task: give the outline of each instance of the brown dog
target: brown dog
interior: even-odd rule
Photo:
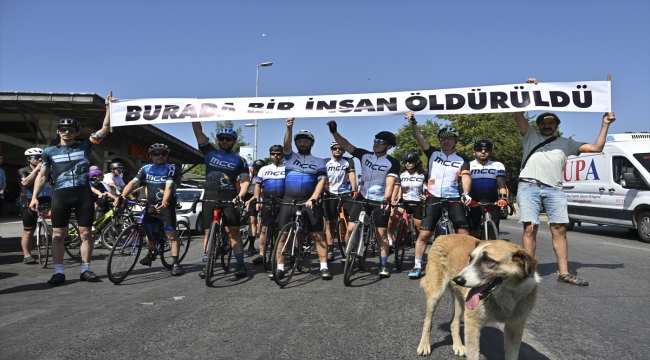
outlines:
[[[491,322],[500,322],[505,324],[504,332],[505,358],[509,360],[518,358],[519,351],[525,323],[534,306],[539,278],[536,272],[537,262],[521,247],[503,240],[481,241],[468,235],[455,234],[438,237],[429,252],[425,276],[421,279],[420,286],[426,294],[426,312],[421,340],[417,351],[419,355],[429,355],[431,351],[430,344],[431,320],[439,301],[446,289],[451,291],[454,301],[454,315],[450,326],[455,355],[464,356],[471,360],[479,359],[480,330],[485,324]],[[462,342],[460,336],[460,320],[466,306],[464,318],[466,348]]]

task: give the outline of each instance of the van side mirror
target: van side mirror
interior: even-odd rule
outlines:
[[[632,173],[624,173],[622,178],[621,185],[623,188],[630,189],[635,189],[637,186],[637,181],[635,175]]]

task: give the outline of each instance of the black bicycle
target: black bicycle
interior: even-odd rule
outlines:
[[[496,224],[492,219],[492,214],[491,212],[492,208],[497,207],[501,210],[499,206],[493,203],[485,202],[472,202],[469,207],[479,207],[482,215],[477,231],[479,235],[479,239],[484,240],[494,240],[498,239],[499,233]]]
[[[278,199],[272,197],[268,200],[263,200],[259,203],[263,206],[269,206],[269,218],[271,219],[270,223],[266,228],[264,236],[264,244],[260,246],[260,252],[263,259],[263,265],[265,270],[270,271],[275,255],[274,249],[278,239],[278,229],[277,216],[275,206],[278,202]]]
[[[396,227],[394,246],[395,265],[396,269],[401,270],[405,255],[405,251],[408,244],[415,244],[417,237],[413,216],[407,210],[408,207],[419,207],[424,208],[423,202],[401,201],[396,205],[404,209]]]
[[[309,236],[303,225],[303,216],[302,212],[305,202],[299,204],[295,199],[291,202],[285,202],[277,201],[277,204],[294,206],[295,210],[292,221],[285,225],[279,233],[280,238],[276,242],[273,250],[274,256],[272,261],[273,265],[272,276],[277,285],[283,287],[289,283],[295,271],[304,271],[307,260],[311,254],[311,241]],[[278,267],[278,253],[284,257],[284,276],[279,278],[276,270]],[[315,206],[315,200],[311,203]]]
[[[371,215],[366,213],[366,207],[370,204],[380,206],[381,202],[372,201],[365,199],[361,201],[346,199],[344,201],[362,205],[361,211],[355,223],[354,227],[347,244],[345,254],[346,259],[344,269],[344,282],[345,286],[350,286],[351,282],[350,278],[356,264],[358,261],[358,270],[363,271],[368,252],[372,252],[373,258],[377,249],[376,229]]]

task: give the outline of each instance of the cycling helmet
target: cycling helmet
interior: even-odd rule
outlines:
[[[438,138],[445,137],[450,137],[450,136],[458,138],[459,134],[458,130],[450,126],[449,127],[445,127],[441,128],[438,132]]]
[[[168,146],[164,144],[160,143],[155,143],[150,146],[148,150],[149,154],[158,150],[162,150],[167,152],[168,154],[170,151],[170,150]]]
[[[307,139],[312,141],[313,143],[315,140],[315,138],[311,132],[307,130],[299,130],[294,137],[294,141],[296,141],[300,139]]]
[[[217,138],[222,135],[226,135],[230,136],[235,140],[237,140],[238,137],[237,132],[230,128],[222,128],[224,129],[220,129],[217,133]]]
[[[77,120],[73,118],[62,118],[58,121],[57,125],[57,129],[64,126],[70,126],[75,127],[78,131],[81,127],[81,123]]]
[[[418,153],[414,151],[407,151],[403,156],[403,162],[408,162],[415,163],[421,160]]]
[[[31,149],[27,149],[24,154],[25,156],[29,156],[42,155],[43,150],[40,148],[29,148]]]
[[[109,167],[110,169],[111,170],[115,168],[124,168],[124,165],[122,163],[118,162],[115,162],[111,163]],[[151,153],[151,150],[150,151]]]
[[[542,120],[546,117],[550,116],[554,118],[555,119],[558,126],[560,125],[560,120],[556,114],[550,112],[546,112],[539,115],[536,120],[537,125],[539,126]]]
[[[494,147],[494,145],[490,140],[484,139],[479,139],[481,140],[477,140],[474,144],[474,149],[475,151],[479,151],[484,148],[490,151],[492,151]]]
[[[336,141],[333,141],[330,145],[330,149],[331,149],[336,146],[340,146],[339,145]]]
[[[262,167],[266,165],[266,162],[264,160],[258,159],[253,162],[253,168],[257,170],[258,170]]]
[[[275,152],[283,152],[283,147],[284,146],[280,145],[275,144],[277,145],[272,145],[269,150],[270,153]]]
[[[389,145],[393,146],[397,146],[397,141],[396,137],[392,132],[386,131],[381,131],[375,135],[375,138],[387,141]]]
[[[89,173],[89,177],[91,178],[98,177],[104,174],[103,173],[101,170],[97,169],[95,170],[91,170]]]

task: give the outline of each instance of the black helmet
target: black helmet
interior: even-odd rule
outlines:
[[[109,169],[111,170],[115,168],[124,168],[124,165],[122,163],[118,162],[114,162],[109,165]]]
[[[539,115],[536,120],[537,125],[539,126],[541,122],[544,118],[549,116],[554,118],[555,119],[558,126],[560,125],[560,121],[559,117],[555,114],[550,112],[546,112]]]
[[[421,160],[418,153],[414,151],[407,151],[403,156],[403,162],[407,162],[416,163]]]
[[[493,151],[494,145],[490,140],[484,139],[479,139],[481,140],[477,140],[474,144],[474,151],[480,151],[481,149],[485,149],[489,151]]]
[[[270,153],[275,152],[283,152],[283,146],[281,145],[275,144],[277,145],[272,145],[269,150]]]
[[[393,146],[397,146],[397,141],[396,136],[392,133],[388,131],[381,131],[375,135],[375,138],[378,139],[385,140],[389,145]]]
[[[58,121],[57,125],[57,129],[61,127],[67,126],[71,126],[74,127],[79,131],[81,127],[81,123],[77,120],[73,118],[62,118]]]
[[[257,170],[258,170],[262,167],[266,165],[266,162],[264,160],[258,159],[253,162],[253,168]]]

